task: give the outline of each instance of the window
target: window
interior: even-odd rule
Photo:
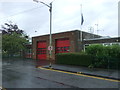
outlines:
[[[71,48],[69,46],[65,46],[63,47],[56,47],[56,53],[65,53],[71,51],[69,49]]]

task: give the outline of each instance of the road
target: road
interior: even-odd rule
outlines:
[[[24,59],[26,60],[18,59],[19,60],[13,59],[9,59],[11,60],[3,60],[2,77],[2,86],[5,88],[118,88],[119,86],[118,82],[114,82],[106,80],[102,80],[100,79],[87,77],[64,73],[48,70],[41,69],[36,67],[38,64],[38,62],[32,60]],[[43,65],[48,64],[48,62],[39,62],[39,65]]]

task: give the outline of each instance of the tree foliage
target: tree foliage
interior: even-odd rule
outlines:
[[[2,46],[3,54],[6,53],[10,56],[12,56],[17,53],[19,53],[19,52],[24,50],[25,48],[25,44],[29,42],[28,39],[27,35],[25,35],[23,30],[19,29],[17,25],[15,24],[9,23],[5,23],[4,27],[3,25],[2,28],[2,35],[3,33],[2,38]]]
[[[95,57],[92,65],[91,66],[96,67],[109,68],[107,67],[111,68],[110,67],[114,68],[118,68],[118,63],[120,63],[118,60],[120,57],[120,45],[115,45],[105,46],[98,44],[94,44],[96,45],[92,45],[88,46],[85,52],[90,55],[93,55]]]
[[[11,34],[15,32],[18,34],[23,34],[25,32],[17,27],[19,26],[15,24],[14,25],[11,21],[8,23],[3,24],[5,25],[1,25],[2,29],[1,30],[3,35],[6,34]]]
[[[96,56],[103,56],[101,57],[105,56],[109,57],[118,58],[120,57],[120,45],[115,45],[105,46],[98,44],[93,44],[95,45],[91,45],[87,47],[86,52],[88,54],[90,54]]]

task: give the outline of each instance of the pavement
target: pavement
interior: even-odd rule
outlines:
[[[77,66],[69,65],[64,65],[56,64],[52,64],[52,68],[58,70],[70,72],[75,72],[73,73],[78,72],[79,72],[83,74],[96,76],[108,78],[120,80],[120,71],[116,70],[108,69],[103,69],[95,68],[91,69],[86,67]],[[45,66],[42,67],[44,68],[49,68],[49,65],[45,65]]]

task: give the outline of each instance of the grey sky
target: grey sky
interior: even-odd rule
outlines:
[[[80,4],[82,4],[82,11],[84,19],[84,22],[82,26],[82,30],[87,32],[89,31],[88,28],[92,26],[94,29],[94,33],[97,34],[97,30],[97,26],[94,24],[98,24],[98,29],[102,31],[99,31],[98,34],[101,35],[106,36],[117,37],[118,35],[118,1],[120,0],[54,0],[53,5],[52,22],[52,33],[56,33],[60,32],[73,30],[78,29],[80,30],[81,29],[80,25],[81,19],[81,14],[80,16],[81,10]],[[0,0],[0,25],[3,24],[5,23],[3,22],[11,21],[17,24],[18,24],[19,28],[25,30],[26,33],[32,37],[33,36],[37,36],[47,34],[49,34],[49,8],[40,3],[33,2],[32,0],[22,0],[18,1],[12,0]],[[40,0],[48,4],[53,0]]]

